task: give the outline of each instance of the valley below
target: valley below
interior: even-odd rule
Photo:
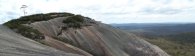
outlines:
[[[169,54],[173,56],[195,56],[195,31],[194,27],[195,29],[195,24],[193,23],[144,23],[146,24],[142,23],[138,24],[140,23],[136,24],[111,24],[117,28],[122,29],[131,33],[133,33],[141,37],[147,41],[153,44],[158,46],[168,53]]]

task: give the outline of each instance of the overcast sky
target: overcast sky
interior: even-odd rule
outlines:
[[[158,23],[183,22],[181,23],[190,22],[195,22],[195,0],[0,0],[0,23],[3,23],[12,19],[19,18],[17,17],[23,16],[22,10],[19,8],[23,5],[27,5],[28,6],[26,9],[28,15],[33,14],[40,13],[59,12],[68,12],[76,14],[80,14],[94,19],[98,21],[102,21],[104,23]]]

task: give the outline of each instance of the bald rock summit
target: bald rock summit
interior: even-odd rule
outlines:
[[[69,13],[48,13],[46,14],[38,14],[20,17],[20,18],[9,21],[3,24],[4,25],[0,27],[0,56],[2,55],[13,56],[169,56],[169,55],[158,47],[149,43],[148,42],[133,34],[116,28],[111,26],[94,20],[88,17],[85,17],[81,15],[76,15]]]

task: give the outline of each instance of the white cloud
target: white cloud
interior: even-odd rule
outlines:
[[[90,17],[103,22],[106,23],[138,23],[143,22],[141,23],[147,22],[145,23],[162,22],[195,22],[195,19],[193,19],[195,14],[195,0],[0,0],[0,23],[3,23],[14,18],[17,18],[23,15],[21,10],[20,9],[21,5],[26,4],[24,5],[28,5],[28,8],[26,9],[29,15],[30,14],[40,13],[57,12],[69,12],[79,14]]]

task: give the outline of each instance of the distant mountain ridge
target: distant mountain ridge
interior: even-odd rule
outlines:
[[[147,34],[151,34],[149,33],[154,34],[167,34],[165,35],[170,34],[174,34],[179,32],[182,33],[183,31],[183,33],[187,32],[191,32],[195,31],[194,27],[195,29],[195,23],[172,23],[174,24],[170,23],[145,23],[147,24],[142,23],[138,24],[140,23],[136,24],[110,24],[115,27],[119,27],[120,29],[127,30],[131,31],[131,29],[133,33],[133,31],[140,32],[138,31],[143,32],[145,32]]]

